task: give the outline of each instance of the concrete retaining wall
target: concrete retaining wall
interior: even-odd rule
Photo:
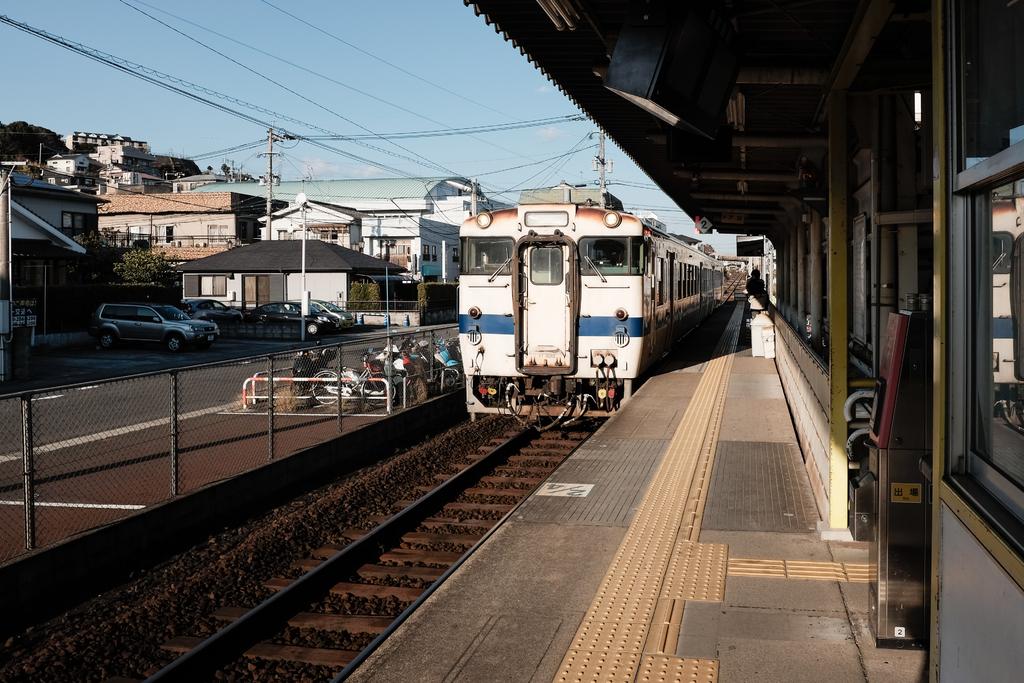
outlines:
[[[131,574],[150,567],[204,540],[208,535],[260,513],[272,506],[392,455],[396,449],[409,446],[446,429],[466,416],[464,394],[457,392],[430,401],[387,419],[368,424],[340,437],[195,492],[146,509],[122,521],[81,534],[62,543],[27,556],[0,568],[0,638],[33,624],[38,623],[128,579]]]
[[[829,459],[828,374],[824,366],[800,341],[791,327],[781,316],[776,316],[776,363],[793,419],[815,500],[823,519],[828,519],[829,507],[828,495]],[[841,504],[846,505],[845,499]]]

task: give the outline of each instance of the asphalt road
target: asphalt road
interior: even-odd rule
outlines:
[[[296,352],[317,343],[222,340],[208,350],[172,354],[150,346],[122,346],[113,350],[81,349],[44,354],[33,360],[46,369],[47,379],[38,377],[17,389],[31,391],[32,435],[38,466],[46,459],[45,453],[67,453],[76,446],[114,436],[123,444],[152,424],[168,424],[171,396],[169,375],[160,371],[177,368],[179,420],[241,409],[244,380],[270,368],[265,355],[275,354],[275,372],[289,375]],[[20,459],[22,444],[21,397],[0,395],[0,463]],[[384,334],[380,329],[322,338],[321,346],[344,343],[341,362],[346,367],[361,367],[361,354],[369,347],[383,348]],[[111,380],[147,372],[158,372],[162,374]],[[416,331],[412,328],[401,328],[393,336]],[[217,363],[206,367],[187,369],[200,363]],[[262,357],[252,360],[237,360],[258,354]],[[421,330],[452,328],[449,324]]]

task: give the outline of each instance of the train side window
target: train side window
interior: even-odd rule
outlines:
[[[1024,521],[1024,384],[1022,380],[1022,327],[1020,299],[1024,285],[1021,281],[1020,269],[1024,263],[1020,242],[1021,224],[1024,213],[1024,180],[1017,180],[997,187],[977,197],[979,211],[975,223],[971,259],[978,267],[971,278],[968,303],[976,331],[968,340],[972,367],[970,373],[969,448],[971,457],[966,471],[1020,518]]]
[[[562,283],[564,276],[564,261],[563,250],[561,246],[535,246],[530,251],[529,263],[530,273],[530,282],[535,285],[557,285]]]
[[[665,277],[664,258],[659,257],[657,260],[658,265],[657,270],[657,289],[656,304],[660,306],[664,301],[664,281]]]
[[[461,273],[465,275],[484,275],[491,276],[498,268],[503,267],[499,275],[511,275],[511,269],[507,262],[511,259],[514,247],[514,240],[510,237],[463,237],[462,242],[462,256]]]

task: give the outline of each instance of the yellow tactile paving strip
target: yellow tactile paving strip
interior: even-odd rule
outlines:
[[[870,581],[870,565],[862,563],[851,563],[770,559],[757,559],[729,558],[728,563],[728,576],[832,581],[864,583]]]
[[[717,661],[674,657],[685,600],[722,600],[727,567],[727,546],[719,544],[703,544],[695,542],[710,472],[743,308],[737,306],[711,361],[707,363],[697,388],[602,583],[559,668],[555,683],[602,681],[717,681]]]

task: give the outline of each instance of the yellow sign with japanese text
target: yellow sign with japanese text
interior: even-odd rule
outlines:
[[[922,500],[922,485],[917,483],[894,483],[891,483],[890,501],[894,503],[920,503]]]

